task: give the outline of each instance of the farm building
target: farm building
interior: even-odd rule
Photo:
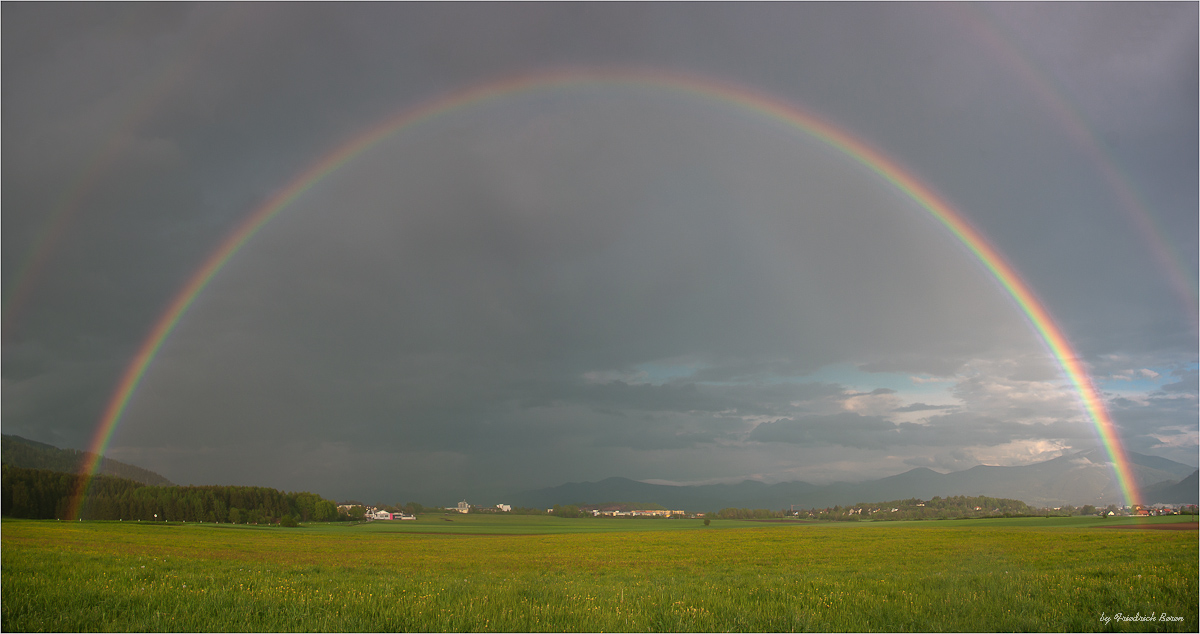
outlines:
[[[407,515],[397,512],[396,513],[380,510],[374,513],[369,515],[370,518],[376,520],[414,520],[417,518],[412,515]]]

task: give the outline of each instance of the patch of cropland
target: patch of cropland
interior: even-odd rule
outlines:
[[[764,524],[715,519],[708,529],[678,530],[698,522],[645,521],[659,530],[572,534],[502,534],[513,527],[477,520],[476,526],[496,531],[472,535],[398,532],[401,522],[352,526],[327,524],[290,529],[246,526],[4,520],[2,535],[3,581],[0,625],[7,631],[401,631],[870,631],[1197,631],[1197,531],[1109,531],[1100,518],[1027,518],[924,522]],[[1155,615],[1155,622],[1112,620],[1115,615]],[[605,526],[599,519],[579,521],[578,525]],[[609,520],[608,526],[639,524]]]

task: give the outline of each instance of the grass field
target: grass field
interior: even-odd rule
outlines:
[[[1198,531],[1176,531],[1103,528],[1135,519],[1061,518],[916,522],[786,523],[680,520],[565,519],[531,516],[430,516],[415,522],[380,522],[363,525],[314,525],[293,529],[231,525],[3,520],[1,628],[5,631],[786,631],[1197,631]],[[1115,615],[1153,617],[1154,621],[1120,621]]]

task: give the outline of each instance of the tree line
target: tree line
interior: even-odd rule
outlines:
[[[839,505],[823,508],[770,510],[765,509],[725,508],[708,515],[723,519],[767,519],[787,517],[837,521],[940,519],[982,517],[1008,517],[1045,514],[1018,500],[980,496],[952,496],[944,498],[936,496],[927,501],[915,498],[843,506]],[[1077,512],[1071,507],[1064,507],[1063,515]]]
[[[335,503],[310,492],[284,492],[264,487],[232,486],[148,486],[131,480],[102,475],[92,477],[78,515],[80,519],[244,523],[276,523],[286,518],[302,521],[324,521],[349,520],[344,514],[339,514]],[[8,517],[35,519],[66,519],[84,475],[3,465],[0,481],[0,513]]]
[[[853,506],[803,510],[793,515],[824,520],[845,521],[878,520],[952,519],[990,517],[1015,517],[1045,514],[1019,500],[984,496],[953,496],[945,497],[935,496],[929,500],[914,498],[868,503],[860,503]]]

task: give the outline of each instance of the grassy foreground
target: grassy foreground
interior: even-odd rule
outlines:
[[[580,520],[472,518],[447,533],[414,532],[420,527],[446,532],[451,524],[431,515],[417,522],[297,528],[3,520],[1,628],[5,631],[768,631],[1197,631],[1198,532],[1098,528],[1096,521],[1029,519],[996,521],[799,524],[651,521],[644,523]],[[1115,615],[1149,617],[1157,620],[1125,621]],[[609,532],[564,532],[588,527]]]

